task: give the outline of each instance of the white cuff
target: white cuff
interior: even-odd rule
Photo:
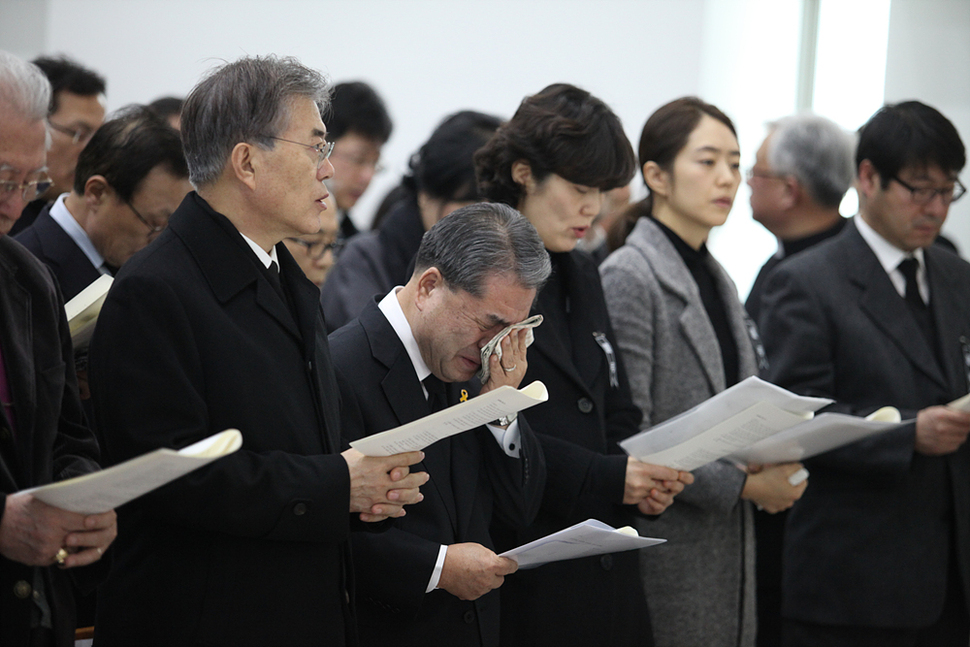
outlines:
[[[426,593],[429,593],[437,588],[443,568],[444,563],[447,550],[447,545],[441,545],[439,551],[439,552]]]
[[[520,458],[520,436],[518,420],[514,420],[508,427],[504,429],[490,424],[486,425],[488,429],[493,435],[505,454],[513,458]]]

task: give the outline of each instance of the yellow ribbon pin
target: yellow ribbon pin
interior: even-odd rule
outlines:
[[[460,402],[464,402],[468,400],[468,393],[466,389],[462,389],[461,392]]]

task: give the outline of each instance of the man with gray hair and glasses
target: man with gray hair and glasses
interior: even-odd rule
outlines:
[[[98,443],[85,425],[78,394],[71,341],[60,292],[50,271],[7,235],[26,204],[47,188],[46,149],[49,138],[45,123],[51,87],[38,68],[0,50],[0,281],[0,523],[0,645],[15,647],[39,645],[65,647],[74,643],[75,617],[69,570],[99,560],[116,535],[115,512],[85,516],[49,506],[22,490],[98,470]]]
[[[349,441],[405,424],[472,396],[507,385],[517,388],[526,371],[526,329],[515,330],[501,341],[501,353],[490,355],[487,381],[469,384],[481,367],[481,349],[504,329],[527,318],[536,295],[552,271],[549,257],[534,227],[513,208],[501,204],[481,203],[458,209],[435,224],[422,239],[411,278],[378,301],[371,301],[357,318],[330,336],[342,402],[342,432]],[[385,534],[357,534],[353,538],[355,570],[358,576],[358,610],[362,645],[497,646],[499,641],[499,587],[517,564],[495,554],[489,527],[494,515],[513,527],[524,528],[532,523],[540,505],[545,482],[545,465],[538,442],[521,415],[515,420],[504,419],[428,446],[423,465],[432,478],[424,501],[409,509],[409,514]]]
[[[407,469],[424,458],[420,451],[375,459],[349,449],[340,453],[338,395],[317,291],[281,242],[286,237],[317,233],[328,193],[323,183],[333,172],[323,121],[330,88],[322,76],[293,59],[270,56],[240,59],[211,71],[191,92],[182,111],[182,141],[193,187],[159,236],[123,266],[104,305],[91,346],[90,375],[97,425],[108,463],[115,463],[161,446],[181,447],[227,428],[239,428],[243,437],[242,449],[124,507],[120,515],[125,537],[118,544],[109,578],[99,591],[95,639],[98,645],[285,645],[291,647],[356,643],[348,540],[350,532],[405,513],[403,505],[419,502],[427,475]]]
[[[840,203],[854,180],[853,156],[855,143],[854,137],[829,119],[808,112],[783,118],[768,125],[769,131],[757,152],[755,164],[748,172],[748,184],[751,190],[750,203],[753,217],[778,239],[778,251],[762,266],[744,306],[756,323],[759,316],[764,285],[770,271],[783,260],[837,234],[845,223],[839,212]]]

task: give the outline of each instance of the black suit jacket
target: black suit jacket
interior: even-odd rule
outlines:
[[[6,236],[0,236],[0,274],[4,282],[0,290],[0,345],[13,397],[17,431],[15,436],[5,414],[0,414],[0,517],[4,509],[6,496],[23,489],[61,480],[97,470],[98,446],[92,433],[85,427],[77,390],[72,347],[62,299],[49,270],[19,244]],[[31,621],[33,569],[0,556],[0,645],[27,645]],[[68,576],[75,572],[43,567],[42,572],[48,600],[53,610],[53,623],[58,645],[73,645],[74,611]]]
[[[59,284],[65,300],[69,301],[86,287],[101,276],[100,271],[92,265],[91,261],[63,229],[49,214],[53,202],[44,207],[34,223],[16,236],[16,240],[22,244],[51,269]]]
[[[519,460],[506,455],[485,426],[438,442],[425,449],[425,461],[413,469],[428,472],[431,480],[423,489],[424,501],[408,507],[406,516],[396,521],[394,528],[382,534],[356,533],[352,539],[358,591],[358,612],[362,645],[497,645],[499,637],[499,588],[473,601],[463,601],[442,589],[425,593],[441,545],[471,541],[495,549],[488,528],[493,515],[518,528],[530,525],[538,509],[545,481],[545,466],[538,444],[522,414],[519,418],[521,441]],[[371,301],[357,319],[331,335],[330,342],[342,397],[342,432],[348,441],[398,426],[428,415],[430,410],[408,354],[376,302]],[[449,404],[457,404],[461,390],[474,394],[478,389],[466,383],[446,385]]]
[[[254,254],[230,222],[190,192],[158,239],[133,257],[118,274],[101,313],[91,347],[91,387],[107,462],[116,463],[159,447],[181,447],[227,428],[239,428],[243,437],[242,449],[121,508],[112,572],[99,592],[96,642],[101,645],[338,645],[353,639],[345,556],[349,527],[349,472],[339,452],[337,393],[317,291],[282,245],[276,247],[293,312],[273,288]]]
[[[530,409],[530,420],[546,455],[548,481],[542,506],[535,523],[525,531],[497,527],[503,549],[530,541],[593,517],[616,527],[633,524],[631,508],[622,505],[627,457],[619,454],[617,442],[637,432],[642,415],[630,397],[629,385],[607,311],[596,263],[586,253],[575,251],[560,256],[555,267],[568,294],[570,312],[566,323],[553,320],[562,311],[547,286],[539,294],[533,311],[547,318],[535,332],[535,341],[528,351],[528,370],[523,383],[541,379],[549,391],[549,401]],[[638,552],[632,551],[550,564],[509,577],[503,590],[503,645],[652,645],[649,617],[639,573]],[[602,332],[611,346],[616,363],[617,384],[612,386],[609,357],[593,335]],[[572,354],[558,335],[559,323],[565,323],[570,332]]]
[[[942,608],[948,572],[962,574],[965,591],[970,579],[970,447],[966,443],[956,452],[943,457],[928,457],[914,452],[914,424],[809,459],[810,486],[790,512],[784,555],[784,616],[816,623],[914,628],[934,623]],[[913,419],[919,409],[952,401],[969,390],[961,341],[970,338],[970,265],[951,253],[933,246],[924,250],[933,312],[943,360],[941,367],[910,311],[853,222],[838,236],[776,267],[767,282],[761,319],[771,381],[801,394],[834,398],[832,409],[862,415],[887,404],[899,408],[904,419]],[[951,533],[956,532],[957,564],[949,564]]]

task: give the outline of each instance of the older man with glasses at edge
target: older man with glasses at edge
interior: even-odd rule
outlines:
[[[48,135],[45,122],[51,85],[36,67],[0,50],[0,277],[0,422],[0,643],[6,647],[49,646],[66,647],[74,644],[75,614],[70,582],[75,569],[98,561],[117,535],[115,512],[86,516],[51,507],[22,490],[98,470],[98,444],[84,424],[74,373],[73,353],[62,298],[50,271],[7,234],[27,204],[50,186],[45,160]]]
[[[180,447],[230,427],[242,431],[242,449],[124,507],[120,513],[124,533],[117,546],[108,580],[99,588],[95,643],[104,647],[140,645],[311,646],[356,643],[348,543],[351,529],[376,529],[373,523],[404,514],[404,506],[421,500],[426,473],[410,473],[408,467],[424,459],[421,451],[374,459],[349,448],[340,454],[339,400],[317,288],[306,279],[282,240],[319,231],[327,190],[323,183],[333,172],[323,121],[330,88],[322,76],[293,59],[270,56],[240,59],[211,71],[190,93],[182,111],[182,139],[193,187],[159,236],[121,268],[102,309],[91,345],[90,375],[96,422],[108,464],[118,462],[160,446]]]
[[[71,190],[79,154],[103,122],[106,114],[105,105],[106,81],[101,75],[64,56],[51,57],[43,56],[31,61],[44,73],[51,85],[52,91],[47,120],[50,138],[47,156],[51,186],[25,206],[21,219],[13,225],[10,235],[16,235],[35,220],[43,208],[62,194]]]

